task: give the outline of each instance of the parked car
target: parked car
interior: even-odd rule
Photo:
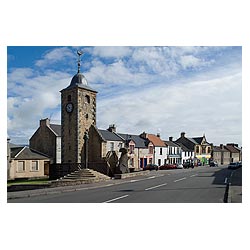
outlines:
[[[147,164],[143,169],[143,171],[147,170],[151,170],[149,171],[154,170],[158,170],[159,166],[158,168],[158,165],[154,164]]]
[[[209,163],[210,167],[218,167],[218,163],[214,161],[212,161]]]
[[[233,162],[228,165],[228,169],[237,169],[241,167],[243,165],[241,163],[237,162]]]
[[[158,168],[161,170],[171,169],[175,169],[178,167],[174,164],[166,164],[162,165]]]
[[[186,161],[185,163],[184,161],[183,168],[187,169],[188,168],[194,168],[194,164],[192,162],[188,161]]]
[[[183,169],[183,167],[184,169],[183,164],[178,164],[177,167],[177,169]]]

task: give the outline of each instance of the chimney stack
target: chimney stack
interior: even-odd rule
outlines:
[[[148,136],[146,132],[144,130],[144,132],[140,134],[140,137],[144,139],[147,139]]]
[[[117,132],[116,131],[116,127],[115,124],[110,124],[112,125],[109,125],[108,131],[112,132],[113,133]]]
[[[47,117],[46,119],[41,119],[40,122],[40,127],[43,127],[50,126],[50,121]]]
[[[220,148],[223,149],[223,144],[220,144]]]
[[[157,133],[157,137],[161,138],[160,137],[160,133]]]
[[[169,141],[173,141],[173,137],[171,137],[173,136],[169,137]]]
[[[185,137],[185,132],[181,132],[181,137]]]

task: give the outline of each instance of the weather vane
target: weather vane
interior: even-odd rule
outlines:
[[[83,52],[79,50],[77,50],[77,53],[79,57],[78,60],[78,73],[80,73],[81,59],[82,54],[83,56]]]

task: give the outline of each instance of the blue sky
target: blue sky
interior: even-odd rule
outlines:
[[[205,132],[208,141],[217,144],[231,142],[242,144],[242,109],[242,47],[172,47],[152,47],[124,47],[120,46],[96,47],[42,47],[34,46],[32,47],[8,47],[8,135],[13,143],[28,144],[28,140],[39,126],[39,120],[44,118],[49,117],[52,123],[60,123],[60,90],[68,86],[72,77],[77,71],[77,56],[76,51],[80,48],[83,52],[81,70],[87,79],[90,86],[98,91],[97,102],[97,127],[102,128],[107,128],[109,124],[116,123],[118,132],[138,134],[144,131],[151,133],[160,133],[163,139],[173,136],[175,140],[184,131],[190,137],[202,136]]]

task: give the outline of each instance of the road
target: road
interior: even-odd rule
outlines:
[[[23,198],[13,199],[9,199],[7,203],[82,203],[220,203],[224,202],[224,197],[226,189],[226,183],[229,179],[233,170],[228,170],[227,166],[213,167],[204,166],[191,169],[161,170],[157,171],[151,171],[148,175],[119,180],[112,180],[92,185],[81,186],[75,191],[69,190],[52,194],[46,194]]]

